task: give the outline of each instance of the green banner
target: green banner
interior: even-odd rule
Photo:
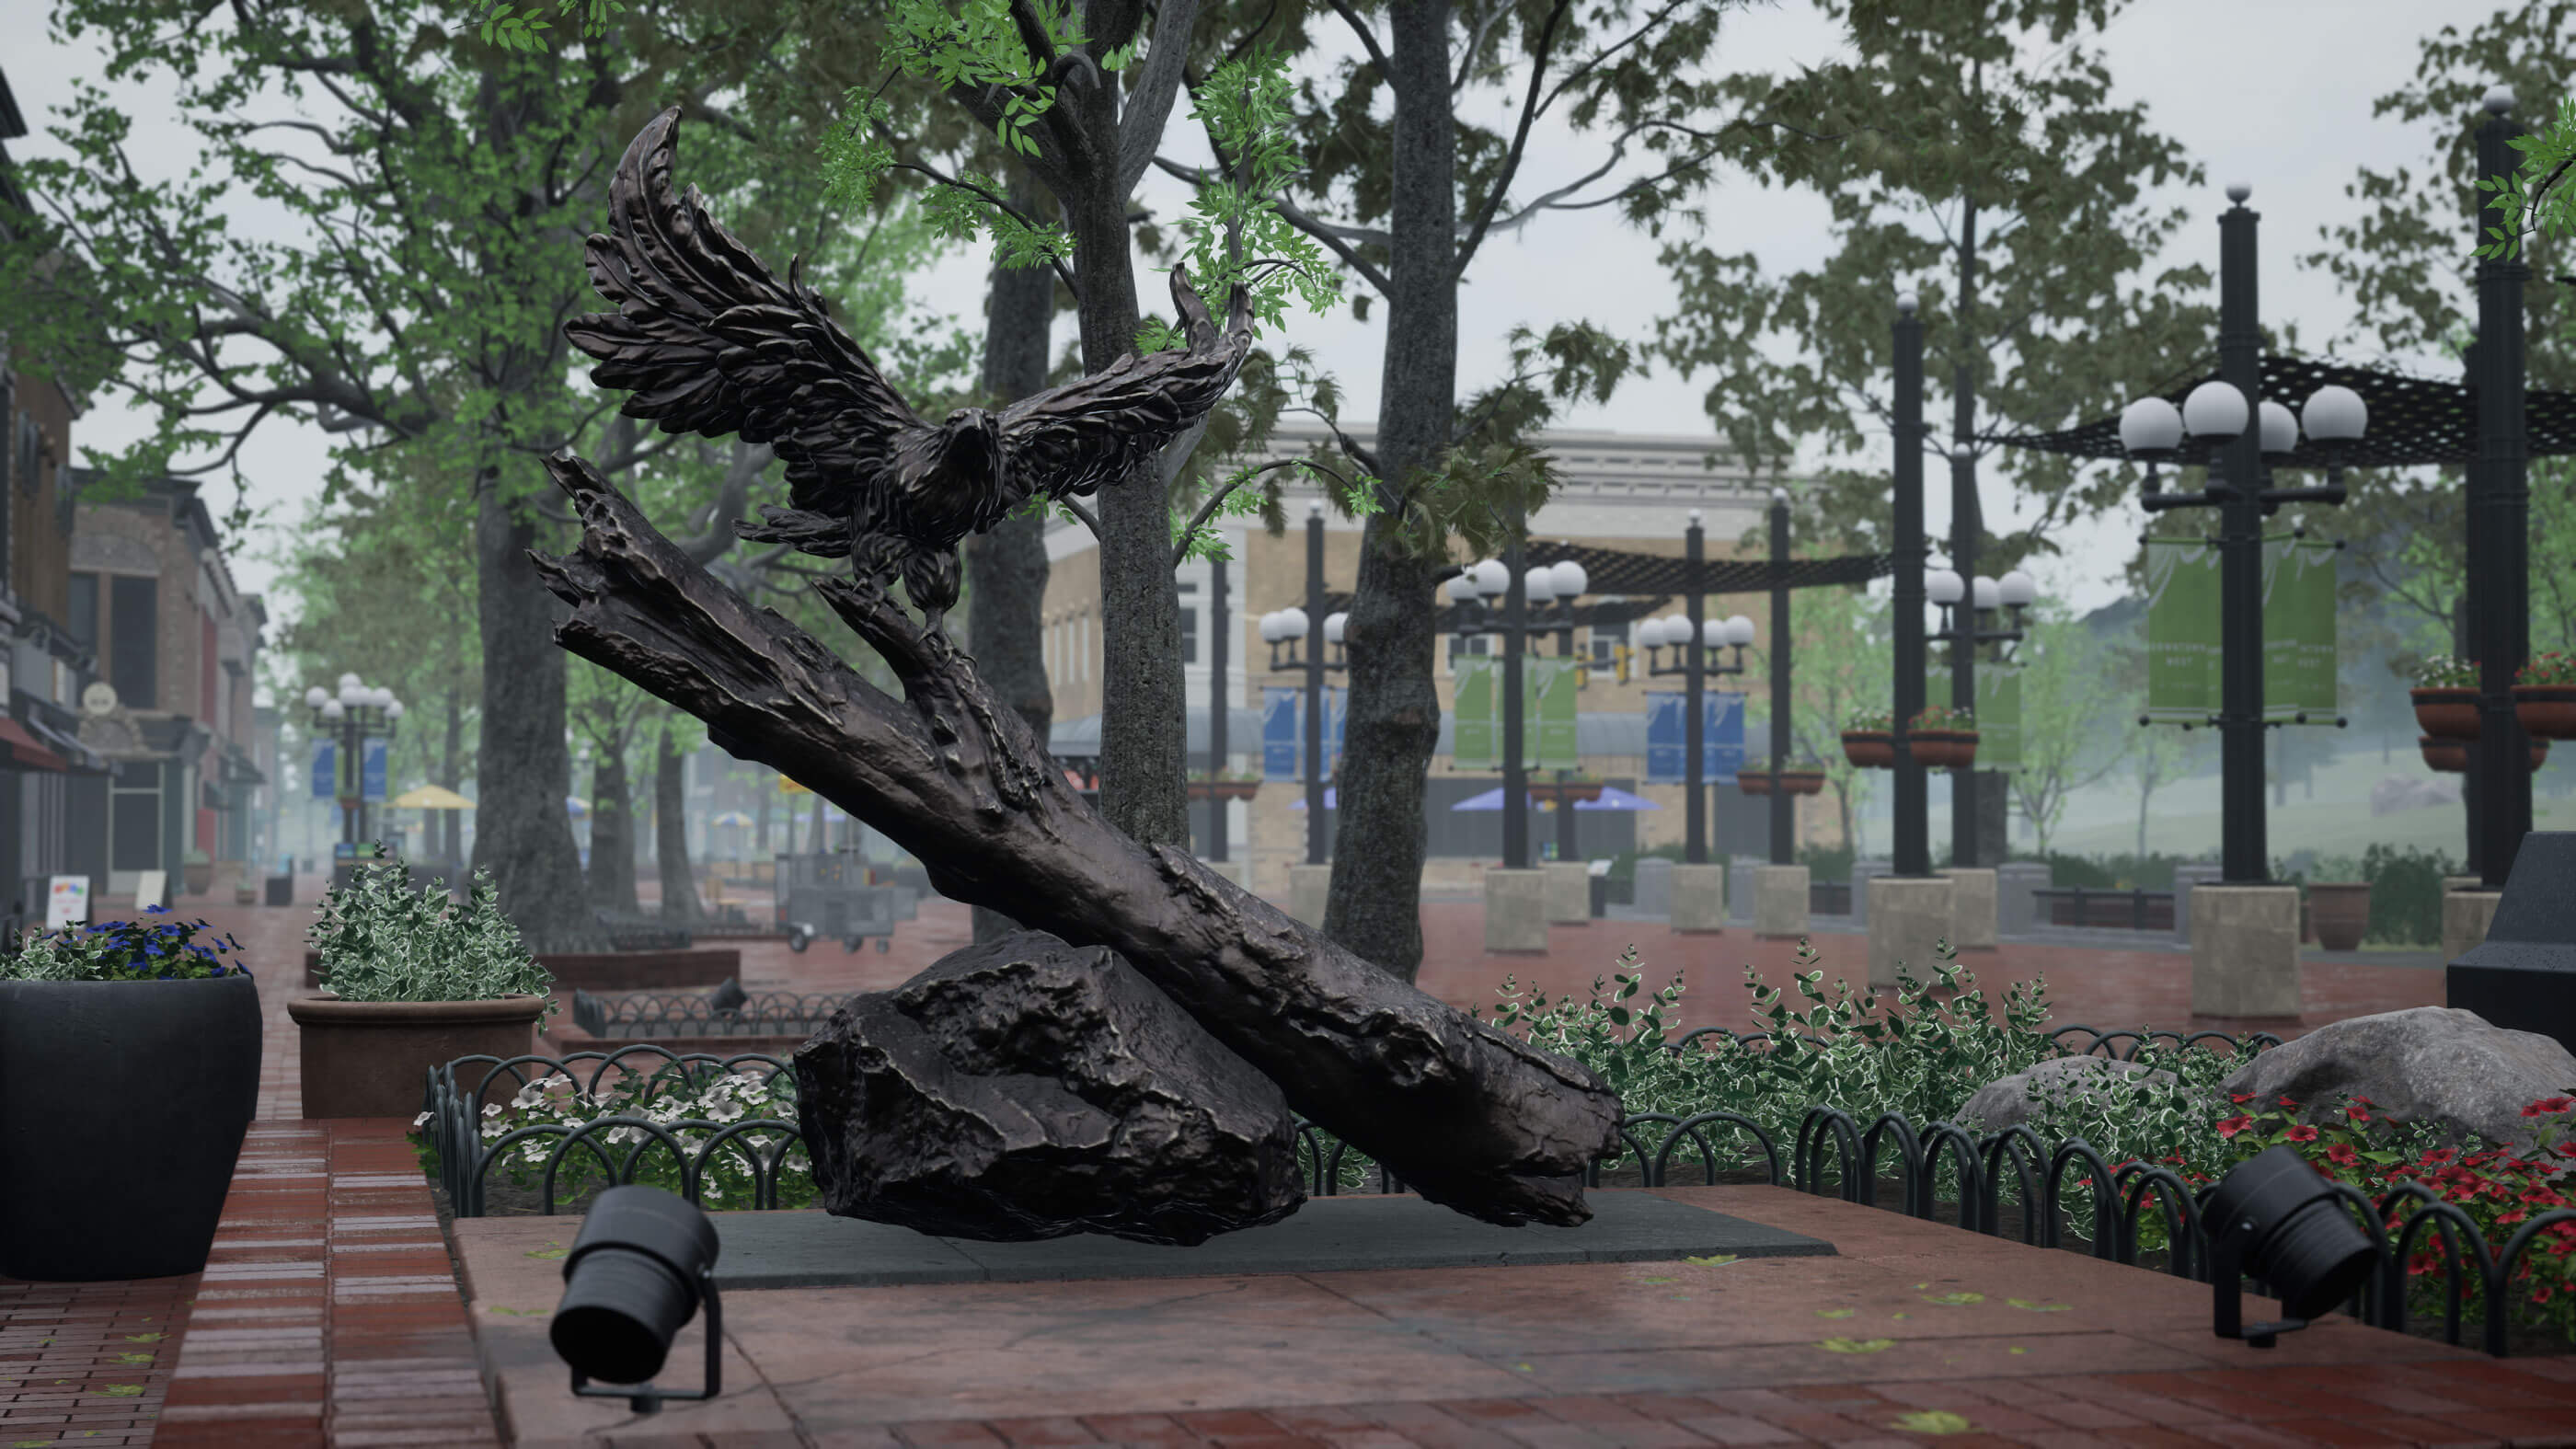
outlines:
[[[2154,721],[2204,724],[2220,707],[2221,600],[2218,550],[2202,539],[2149,539],[2146,552],[2147,614],[2147,717]]]
[[[1492,656],[1461,655],[1454,662],[1455,681],[1453,747],[1453,762],[1458,768],[1480,770],[1496,768],[1498,663]]]
[[[1974,719],[1979,738],[1975,764],[1976,769],[2007,771],[2019,769],[2022,720],[2020,675],[2016,667],[1981,660],[1975,674]],[[1946,665],[1927,674],[1926,703],[1947,708],[1952,697],[1952,671]]]
[[[1577,767],[1577,687],[1584,660],[1554,657],[1525,659],[1525,681],[1529,702],[1525,709],[1525,742],[1528,722],[1536,721],[1536,769],[1571,770]]]
[[[2304,713],[2309,723],[2330,723],[2337,712],[2336,549],[2332,543],[2281,536],[2263,540],[2264,719],[2292,722]]]

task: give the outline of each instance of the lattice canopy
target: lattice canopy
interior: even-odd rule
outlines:
[[[2478,450],[2476,393],[2464,383],[2421,378],[2384,369],[2343,365],[2290,355],[2268,354],[2262,358],[2261,397],[2297,410],[2320,385],[2337,384],[2359,393],[2369,410],[2364,438],[2345,449],[2340,464],[2351,467],[2385,467],[2468,462]],[[2576,393],[2530,390],[2525,393],[2528,456],[2576,455]],[[1994,442],[2084,458],[2119,460],[2128,456],[2119,442],[2119,417],[2116,413],[2058,433],[2001,435]],[[2285,459],[2270,460],[2274,469],[2323,469],[2327,461],[2303,436],[2298,450]],[[2207,465],[2211,445],[2186,437],[2175,461],[2187,465]],[[2178,407],[2195,386],[2217,377],[2214,371],[2176,386],[2160,394]]]

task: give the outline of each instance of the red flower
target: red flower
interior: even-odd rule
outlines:
[[[2319,1136],[2317,1127],[2303,1124],[2289,1128],[2284,1135],[2286,1141],[2296,1143],[2315,1141]]]
[[[2248,1093],[2229,1094],[2229,1099],[2232,1103],[2243,1104],[2252,1101],[2252,1094]]]
[[[2349,1102],[2354,1105],[2366,1106],[2375,1104],[2365,1096],[2353,1095],[2348,1098]]]
[[[2329,1146],[2326,1150],[2327,1159],[2339,1166],[2352,1167],[2360,1164],[2360,1158],[2356,1150],[2349,1143],[2336,1143]]]
[[[2357,1106],[2349,1106],[2344,1110],[2348,1121],[2356,1123],[2366,1123],[2372,1120],[2369,1114]]]
[[[2430,1165],[2449,1162],[2456,1154],[2454,1149],[2446,1148],[2429,1149],[2420,1160],[2424,1163]]]
[[[2564,1113],[2576,1106],[2576,1099],[2568,1096],[2556,1096],[2537,1100],[2521,1109],[2521,1116],[2534,1117]]]
[[[2283,1095],[2277,1099],[2279,1106],[2290,1108],[2296,1108],[2299,1104],[2290,1097]]]
[[[2251,1125],[2251,1117],[2241,1114],[2216,1123],[2216,1129],[2223,1138],[2231,1139],[2245,1130]]]

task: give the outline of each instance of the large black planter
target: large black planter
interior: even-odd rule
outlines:
[[[0,1276],[39,1281],[93,1281],[162,1277],[199,1272],[206,1261],[258,1092],[262,1037],[257,987],[244,975],[197,980],[136,982],[0,981],[0,1185]]]

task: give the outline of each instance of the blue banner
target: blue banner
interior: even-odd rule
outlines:
[[[387,798],[389,740],[371,739],[364,742],[362,749],[362,795],[367,801],[380,802]]]
[[[1743,694],[1707,690],[1702,697],[1702,782],[1731,781],[1744,764],[1746,752]],[[1647,693],[1646,784],[1684,784],[1686,753],[1685,693]]]
[[[1264,707],[1262,745],[1262,771],[1265,779],[1292,780],[1298,777],[1301,713],[1299,708],[1301,691],[1291,687],[1265,686],[1263,691]]]
[[[316,744],[313,759],[311,781],[313,797],[317,799],[335,799],[337,790],[336,778],[337,772],[336,747],[329,742]]]

